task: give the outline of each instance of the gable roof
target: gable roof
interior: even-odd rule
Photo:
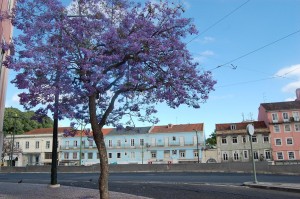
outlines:
[[[148,134],[151,127],[125,127],[127,128],[119,129],[115,128],[110,131],[109,134],[110,135],[126,135],[143,134]]]
[[[228,130],[232,131],[231,126],[231,125],[235,125],[236,127],[237,128],[233,130],[245,130],[246,132],[246,128],[248,124],[254,124],[254,128],[256,129],[260,129],[265,128],[267,129],[267,127],[264,121],[248,121],[250,122],[233,123],[216,124],[216,131],[224,131]]]
[[[300,101],[286,101],[288,102],[283,102],[267,103],[261,103],[260,105],[266,109],[267,111],[284,110],[296,109],[300,109]]]
[[[28,132],[25,132],[24,135],[29,135],[44,134],[53,134],[53,128],[41,128],[39,129],[34,129]],[[58,127],[58,133],[63,133],[65,129],[69,130],[72,128],[68,127]]]
[[[192,132],[196,130],[199,131],[203,131],[203,128],[204,124],[202,123],[196,123],[194,124],[183,124],[175,125],[171,124],[159,126],[154,126],[150,131],[150,133],[167,133],[184,132]]]

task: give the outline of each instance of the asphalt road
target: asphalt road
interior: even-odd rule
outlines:
[[[286,197],[290,199],[300,198],[300,194],[282,191],[266,190],[250,188],[242,186],[243,182],[253,181],[253,176],[249,174],[223,173],[110,173],[109,187],[110,191],[126,193],[160,199],[174,199],[178,198],[183,199],[195,199],[199,198],[210,199],[222,199],[226,198],[235,199],[243,198],[250,199],[261,199],[265,198],[276,199],[282,199]],[[64,185],[90,188],[94,189],[98,189],[98,173],[58,173],[58,183]],[[17,182],[22,180],[22,183],[36,183],[49,184],[50,180],[50,174],[46,173],[9,173],[11,174],[0,173],[0,182]],[[257,177],[258,181],[265,182],[275,182],[300,183],[300,176],[278,175],[258,175]]]

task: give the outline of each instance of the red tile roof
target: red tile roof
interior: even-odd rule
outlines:
[[[282,110],[283,110],[300,109],[300,101],[286,101],[288,102],[283,102],[267,103],[261,103],[260,105],[266,109],[267,111]]]
[[[28,132],[27,132],[23,134],[28,135],[45,134],[52,134],[53,132],[53,128],[42,128],[38,129],[34,129]],[[64,130],[71,130],[71,127],[59,127],[58,129],[58,133],[64,133]],[[102,130],[104,135],[106,135],[114,129],[112,128],[106,128]],[[78,129],[77,132],[75,136],[80,136],[80,132]],[[92,135],[91,131],[90,134],[91,135]]]
[[[204,124],[202,123],[198,123],[194,124],[186,124],[172,125],[172,124],[160,126],[154,126],[151,130],[150,128],[150,133],[166,133],[183,132],[192,132],[196,130],[199,131],[203,131],[203,128]]]
[[[234,123],[232,123],[216,124],[216,131],[232,130],[231,129],[231,125],[236,125],[236,129],[234,130],[246,130],[246,126],[251,123],[252,124],[254,124],[254,128],[256,129],[263,128],[267,128],[266,123],[265,125],[264,121],[252,121],[248,122]]]
[[[28,132],[27,132],[23,134],[28,135],[43,134],[52,134],[53,132],[53,128],[42,128],[38,129],[34,129]],[[58,130],[59,133],[63,133],[66,128],[68,130],[72,128],[69,127],[59,127]]]
[[[104,136],[110,133],[113,129],[114,128],[104,128],[106,129],[102,129],[103,134]],[[75,136],[73,137],[80,137],[80,130],[77,130],[77,132]],[[88,136],[92,136],[92,132],[91,130]],[[85,136],[84,132],[82,135]]]

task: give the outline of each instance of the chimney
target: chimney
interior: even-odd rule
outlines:
[[[296,101],[300,101],[300,88],[297,88],[296,91]]]

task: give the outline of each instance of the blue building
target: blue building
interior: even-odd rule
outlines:
[[[205,139],[203,129],[203,123],[199,123],[195,124],[165,125],[160,126],[144,127],[137,127],[133,128],[129,127],[120,130],[118,129],[104,129],[105,141],[107,149],[109,164],[167,164],[176,163],[201,162],[202,156],[202,150],[205,145]],[[61,163],[65,165],[89,165],[99,163],[99,155],[95,144],[93,140],[90,136],[81,136],[78,134],[73,137],[66,137],[62,138],[61,147]],[[81,148],[79,143],[82,143]],[[81,154],[81,159],[78,155]]]

